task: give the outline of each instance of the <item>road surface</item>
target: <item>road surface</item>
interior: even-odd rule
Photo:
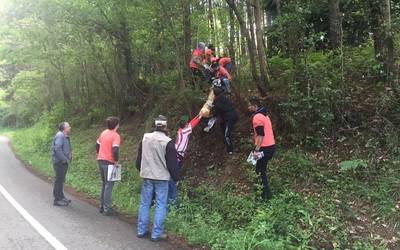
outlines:
[[[52,185],[43,181],[29,172],[15,157],[8,144],[9,138],[0,136],[0,249],[8,249],[12,250],[25,249],[31,250],[36,249],[44,250],[51,249],[91,249],[95,250],[106,249],[179,249],[166,242],[153,243],[148,239],[137,239],[136,232],[133,226],[114,217],[107,217],[100,214],[97,208],[71,195],[67,196],[73,201],[69,207],[56,207],[52,205]]]

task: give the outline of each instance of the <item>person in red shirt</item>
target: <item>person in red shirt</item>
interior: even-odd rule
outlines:
[[[212,62],[212,58],[214,58],[215,54],[215,48],[213,44],[209,44],[206,49],[205,52],[205,56],[204,63],[208,64],[209,66]]]
[[[108,166],[118,164],[119,158],[119,152],[121,139],[117,131],[119,127],[119,118],[115,117],[109,117],[106,121],[108,129],[104,130],[100,135],[98,139],[96,144],[97,158],[102,181],[100,213],[107,216],[113,215],[114,213],[112,209],[112,191],[114,182],[107,180],[108,172]]]
[[[219,62],[220,66],[224,67],[230,74],[232,71],[232,67],[233,67],[231,58],[229,57],[224,56],[224,57],[219,58]]]
[[[221,80],[222,84],[223,87],[226,92],[229,93],[231,92],[230,85],[231,80],[232,82],[232,78],[229,72],[222,66],[217,62],[216,62],[212,64],[212,69],[214,73],[216,78]]]
[[[204,63],[205,57],[206,56],[205,54],[206,48],[204,43],[202,42],[200,42],[197,47],[192,53],[191,59],[190,62],[190,68],[193,74],[193,75],[198,76],[205,77],[204,70],[204,68],[207,68],[207,64]]]
[[[187,116],[182,117],[179,122],[179,128],[177,132],[177,136],[175,146],[177,152],[178,172],[180,172],[182,168],[183,162],[191,134],[192,134],[193,130],[200,122],[202,117],[202,113],[200,113],[189,122]],[[177,182],[171,179],[169,182],[169,186],[168,199],[172,205],[176,205],[177,193]]]
[[[260,100],[254,97],[249,100],[249,105],[248,107],[249,111],[253,113],[252,120],[252,125],[254,132],[254,141],[255,147],[253,155],[255,160],[257,160],[256,167],[256,172],[260,177],[263,186],[262,195],[262,199],[269,199],[273,196],[269,186],[267,174],[267,165],[269,161],[273,156],[276,150],[274,135],[271,122],[266,108],[262,106]]]
[[[187,117],[182,117],[180,121],[179,122],[179,128],[177,134],[176,142],[175,144],[178,155],[178,163],[180,164],[180,168],[189,142],[190,135],[192,134],[193,130],[199,123],[202,117],[202,113],[200,113],[189,122],[188,121]]]

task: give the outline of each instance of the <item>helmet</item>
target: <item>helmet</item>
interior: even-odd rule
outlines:
[[[219,65],[219,62],[218,61],[214,61],[213,63],[212,61],[211,68],[213,69],[217,69]]]
[[[212,87],[215,88],[221,88],[222,87],[221,80],[219,79],[214,79],[212,82]]]
[[[199,48],[203,50],[205,50],[205,48],[206,46],[204,42],[199,42],[197,48]]]

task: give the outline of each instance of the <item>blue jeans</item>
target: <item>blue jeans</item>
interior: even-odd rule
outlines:
[[[163,233],[164,229],[164,221],[167,214],[168,190],[168,181],[145,179],[143,179],[141,195],[141,200],[139,209],[137,231],[137,235],[142,235],[146,233],[148,226],[150,222],[150,208],[153,196],[153,191],[155,194],[155,203],[156,201],[153,228],[151,238],[155,239],[161,237]]]
[[[174,206],[176,205],[177,197],[177,182],[171,179],[168,183],[169,187],[168,196],[168,200],[170,204]],[[178,160],[178,172],[182,171],[181,170],[182,164],[182,160]]]
[[[222,81],[222,85],[226,93],[231,93],[230,82],[230,80],[226,78],[223,78]]]
[[[112,209],[112,192],[114,184],[115,183],[107,180],[108,170],[108,165],[111,165],[112,163],[107,161],[99,160],[98,162],[99,166],[99,169],[102,181],[102,186],[100,200],[101,204],[101,208],[103,208],[103,211],[106,212]]]

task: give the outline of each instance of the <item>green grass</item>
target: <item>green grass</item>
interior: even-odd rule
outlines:
[[[372,177],[364,178],[373,173],[370,166],[339,172],[340,166],[333,167],[322,164],[314,157],[297,150],[281,151],[270,164],[270,181],[276,196],[269,202],[262,202],[256,199],[256,194],[237,194],[232,191],[236,187],[231,183],[227,183],[218,189],[209,184],[193,188],[184,181],[180,184],[181,207],[169,213],[166,223],[166,229],[184,237],[192,244],[206,245],[213,249],[326,249],[333,247],[339,249],[384,249],[388,246],[378,235],[372,223],[390,223],[400,220],[399,211],[394,209],[396,201],[400,201],[399,186],[400,172],[399,165],[395,163],[387,163],[381,173]],[[100,180],[95,155],[95,144],[99,130],[93,128],[85,130],[74,129],[71,136],[72,140],[74,158],[67,175],[67,184],[95,198],[99,198]],[[12,138],[12,143],[18,155],[42,174],[54,176],[49,153],[50,145],[54,132],[43,123],[38,123],[33,128],[14,130],[0,130]],[[130,215],[136,215],[138,207],[141,182],[133,162],[135,156],[135,143],[138,139],[126,134],[122,127],[122,138],[131,138],[123,141],[121,156],[124,170],[122,180],[115,187],[113,194],[114,205],[120,210]],[[348,226],[359,223],[357,217],[361,216],[360,208],[373,220],[362,226],[370,227],[371,234],[351,234]],[[251,167],[244,165],[237,166],[243,168],[243,173],[253,181],[255,177]],[[353,202],[360,207],[352,207]]]

